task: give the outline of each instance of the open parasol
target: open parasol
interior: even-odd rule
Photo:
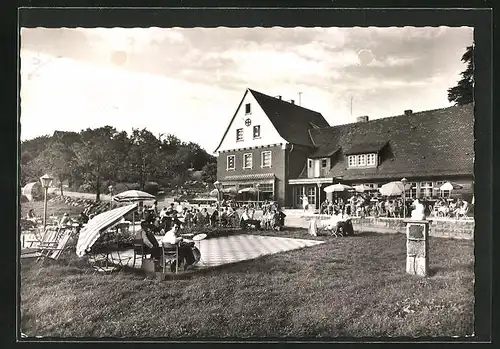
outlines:
[[[123,217],[137,208],[137,204],[132,204],[101,213],[90,220],[84,228],[80,231],[76,249],[76,254],[80,257],[84,256],[87,250],[89,250],[101,235],[105,231],[120,222]]]
[[[156,200],[155,196],[145,192],[136,190],[130,190],[123,192],[114,196],[113,199],[114,200],[118,202],[134,202],[145,201]]]
[[[246,193],[244,192],[252,193],[256,193],[260,191],[258,189],[253,187],[248,187],[250,188],[244,188],[239,190],[238,193]]]
[[[331,185],[324,188],[324,190],[326,193],[339,192],[347,191],[353,189],[351,186],[345,185],[340,183],[336,183],[338,184]]]
[[[222,192],[228,194],[236,195],[238,192],[238,190],[234,187],[230,187],[232,188],[226,188],[222,189]]]
[[[379,191],[382,195],[387,196],[401,196],[404,191],[404,184],[400,181],[395,181],[382,185],[379,189]]]
[[[370,191],[374,191],[374,189],[370,187],[363,184],[355,186],[354,187],[355,191],[360,192]]]
[[[441,185],[439,189],[442,191],[450,191],[456,189],[462,189],[462,186],[458,184],[450,182],[447,182],[442,185]]]

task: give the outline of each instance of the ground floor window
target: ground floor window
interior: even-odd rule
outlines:
[[[295,206],[298,207],[302,207],[302,198],[305,194],[307,196],[309,205],[315,206],[317,201],[316,196],[317,187],[316,185],[314,186],[296,186],[294,190],[295,192]]]
[[[316,191],[317,187],[308,187],[307,189],[307,193],[308,201],[310,205],[316,205]]]
[[[410,198],[415,199],[417,196],[417,183],[415,182],[408,182],[407,184],[407,188],[410,188],[406,190],[406,198]]]
[[[427,198],[432,196],[433,186],[433,182],[421,182],[420,185],[420,197],[423,198]]]
[[[260,190],[259,194],[261,202],[262,201],[270,201],[274,200],[274,187],[273,183],[263,183],[259,184],[258,189]]]

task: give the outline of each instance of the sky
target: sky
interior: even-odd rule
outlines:
[[[134,128],[146,128],[156,134],[174,134],[182,140],[196,142],[210,153],[215,150],[247,87],[272,96],[282,95],[285,100],[293,99],[304,107],[321,113],[331,125],[355,122],[357,116],[367,115],[372,119],[403,114],[404,110],[411,108],[414,112],[451,106],[447,99],[447,89],[455,85],[466,65],[460,61],[466,47],[473,44],[473,28],[462,27],[318,28],[221,28],[21,28],[21,79],[20,84],[21,112],[21,141],[52,134],[55,130],[76,131],[108,125],[130,132]]]

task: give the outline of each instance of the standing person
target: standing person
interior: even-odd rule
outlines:
[[[158,215],[159,214],[158,209],[158,202],[155,200],[153,204],[152,209],[153,210],[155,215]]]
[[[308,197],[304,194],[302,198],[302,203],[303,211],[305,212],[308,208],[309,204],[308,199]]]

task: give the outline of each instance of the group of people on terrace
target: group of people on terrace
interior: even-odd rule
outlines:
[[[387,197],[374,197],[372,198],[367,195],[356,194],[347,199],[341,197],[335,198],[332,202],[327,199],[322,202],[320,206],[320,214],[335,215],[341,214],[359,217],[371,216],[376,217],[406,218],[410,216],[412,210],[416,199],[407,198],[406,201],[399,197],[395,198]],[[462,218],[467,216],[471,207],[468,202],[460,198],[448,199],[444,198],[440,198],[434,201],[419,199],[419,202],[424,205],[425,211],[427,215],[438,217]]]

